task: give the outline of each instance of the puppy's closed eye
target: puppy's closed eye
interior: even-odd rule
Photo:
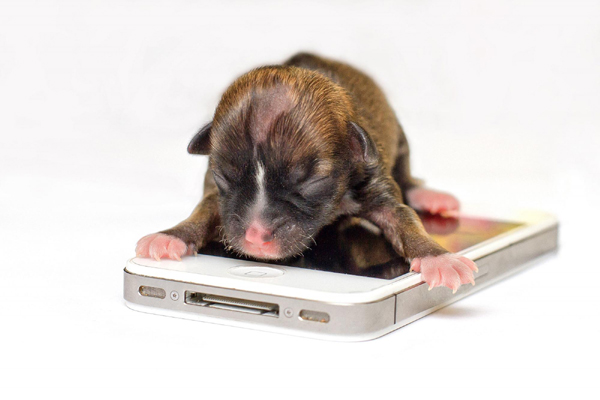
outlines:
[[[334,191],[335,190],[334,183],[334,178],[331,176],[316,176],[306,180],[300,184],[298,188],[298,192],[305,198],[319,197]]]
[[[224,191],[228,190],[230,188],[230,184],[228,180],[225,176],[225,175],[221,173],[214,170],[212,170],[213,177],[216,184],[219,189],[219,190]]]

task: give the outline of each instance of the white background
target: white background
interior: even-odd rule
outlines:
[[[533,2],[433,1],[377,2],[115,1],[0,2],[0,385],[3,399],[55,393],[64,398],[127,397],[173,398],[259,394],[263,397],[293,398],[320,397],[402,398],[411,395],[449,398],[548,395],[590,398],[600,390],[598,229],[600,124],[600,3],[596,1]],[[560,253],[515,276],[380,339],[356,344],[325,342],[137,313],[123,306],[122,270],[140,236],[169,227],[187,216],[199,198],[206,159],[186,154],[187,141],[209,119],[223,90],[237,76],[258,65],[280,62],[300,49],[351,62],[372,75],[386,91],[407,132],[412,148],[415,175],[425,178],[431,186],[451,191],[466,203],[536,208],[557,214],[562,224]]]

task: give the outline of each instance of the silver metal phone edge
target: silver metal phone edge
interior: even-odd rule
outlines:
[[[558,222],[549,228],[530,236],[517,241],[477,259],[479,272],[476,276],[476,286],[464,285],[454,295],[448,288],[440,288],[430,291],[425,283],[419,283],[375,302],[350,304],[328,303],[312,300],[243,291],[200,285],[193,283],[168,280],[133,274],[125,269],[124,298],[128,307],[134,310],[195,320],[288,334],[312,338],[337,341],[363,341],[377,338],[419,319],[526,268],[539,256],[554,251],[558,246]],[[275,302],[280,305],[280,314],[278,318],[269,318],[227,310],[208,309],[185,304],[183,300],[173,301],[168,297],[163,300],[142,297],[136,290],[143,283],[150,284],[170,282],[166,292],[178,291],[180,299],[186,290],[206,291],[223,296],[242,297],[249,300]],[[330,313],[330,322],[326,323],[300,320],[297,315],[301,309],[315,310]],[[293,312],[292,317],[285,317],[282,312],[289,307]]]

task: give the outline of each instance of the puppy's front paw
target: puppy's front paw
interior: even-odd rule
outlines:
[[[420,272],[422,275],[422,280],[428,284],[430,291],[433,287],[440,286],[446,286],[452,289],[454,294],[462,284],[470,283],[475,284],[473,273],[478,271],[476,264],[470,259],[453,254],[448,253],[437,256],[431,256],[413,259],[411,263],[411,271]]]
[[[181,256],[192,254],[192,249],[187,246],[182,240],[174,236],[158,233],[154,233],[141,238],[138,242],[136,248],[136,254],[138,257],[153,258],[158,261],[162,258],[167,258],[181,261]]]
[[[438,214],[450,216],[457,216],[460,206],[459,202],[453,195],[421,187],[417,187],[409,190],[406,194],[407,201],[412,208],[418,211],[424,211],[433,214]]]

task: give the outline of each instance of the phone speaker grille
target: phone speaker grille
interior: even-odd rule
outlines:
[[[323,312],[308,310],[301,310],[299,314],[300,319],[307,321],[311,321],[323,323],[327,323],[330,321],[330,317],[328,313]]]
[[[145,286],[140,286],[138,292],[139,290],[139,294],[145,297],[151,297],[156,298],[163,299],[166,297],[166,293],[164,289],[155,287]]]

